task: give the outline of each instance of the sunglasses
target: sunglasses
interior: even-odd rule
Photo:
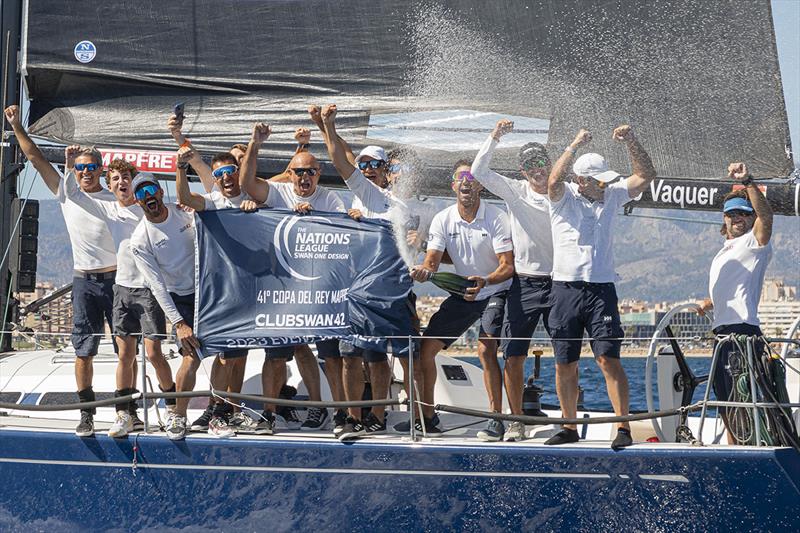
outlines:
[[[724,214],[732,218],[735,217],[748,217],[752,215],[753,213],[743,210],[732,210],[725,213]]]
[[[410,165],[397,163],[398,164],[393,164],[388,166],[389,172],[394,174],[397,173],[412,173],[414,168]]]
[[[96,171],[99,167],[99,165],[95,163],[84,164],[82,163],[76,163],[74,166],[75,170],[79,172],[84,172],[82,171],[86,170],[90,172]]]
[[[223,178],[225,174],[231,175],[235,174],[238,170],[238,166],[234,164],[231,164],[219,167],[212,171],[212,175],[216,178]]]
[[[318,170],[315,168],[293,168],[289,170],[291,170],[294,174],[298,176],[302,176],[307,174],[308,176],[313,177],[317,175]]]
[[[528,161],[523,165],[524,169],[537,168],[543,168],[549,165],[549,161],[545,159],[541,159],[535,160]]]
[[[159,186],[155,184],[146,184],[137,189],[134,194],[137,201],[144,201],[147,196],[156,196],[159,189]]]
[[[461,172],[454,173],[452,177],[452,181],[472,181],[476,179],[469,171],[459,171]]]
[[[363,171],[367,169],[368,167],[373,169],[377,169],[381,167],[386,163],[382,160],[377,160],[373,159],[368,161],[358,161],[358,168]]]

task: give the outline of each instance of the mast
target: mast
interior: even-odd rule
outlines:
[[[19,157],[14,138],[6,135],[6,126],[3,118],[3,135],[0,147],[0,255],[0,259],[5,256],[5,260],[0,265],[0,326],[4,332],[9,330],[7,322],[13,321],[16,311],[16,301],[11,293],[10,254],[5,253],[9,246],[14,226],[14,211],[12,203],[17,194],[17,177],[23,165],[18,164]],[[0,99],[3,108],[19,101],[19,85],[18,58],[21,30],[22,0],[1,0],[0,8],[0,60],[2,67],[2,92]],[[12,347],[10,334],[0,334],[0,353],[10,351]]]

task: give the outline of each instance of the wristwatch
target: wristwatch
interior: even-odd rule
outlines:
[[[304,149],[308,150],[310,146],[310,144],[308,143],[303,143],[305,144],[298,143],[298,148],[300,149]]]
[[[574,157],[577,153],[577,150],[572,148],[571,146],[567,146],[564,150],[565,151],[571,152],[571,153]]]
[[[741,179],[741,184],[746,187],[752,184],[753,183],[753,179],[752,175],[748,174],[742,181]]]
[[[186,169],[189,167],[189,163],[187,162],[181,162],[177,163],[177,168],[185,170]]]

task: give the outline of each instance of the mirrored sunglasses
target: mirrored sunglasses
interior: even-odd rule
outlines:
[[[147,196],[156,196],[160,186],[150,183],[148,183],[138,188],[135,192],[135,196],[136,200],[142,201],[146,199]]]
[[[386,163],[381,160],[377,160],[373,159],[368,161],[358,161],[358,168],[363,171],[367,169],[368,167],[374,169],[378,169]]]
[[[476,179],[469,171],[459,171],[461,172],[454,173],[452,177],[452,181],[472,181]]]
[[[212,175],[216,178],[222,178],[226,174],[231,175],[236,173],[238,169],[238,166],[234,164],[222,166],[213,170]]]
[[[82,163],[76,163],[74,166],[75,170],[79,172],[84,172],[82,171],[86,170],[90,172],[96,171],[99,167],[99,165],[95,163],[84,164]]]
[[[289,170],[291,170],[294,174],[298,176],[302,176],[306,174],[312,177],[316,176],[318,171],[316,168],[293,168]]]

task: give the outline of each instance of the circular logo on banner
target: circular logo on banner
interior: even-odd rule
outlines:
[[[91,41],[85,40],[80,42],[75,46],[74,51],[75,58],[82,63],[88,63],[92,61],[96,55],[96,47]]]
[[[298,221],[319,221],[331,223],[329,219],[317,216],[287,216],[279,222],[275,230],[273,243],[277,252],[277,258],[282,267],[294,278],[305,281],[312,281],[322,278],[320,275],[313,276],[314,271],[318,272],[325,268],[320,266],[319,261],[340,261],[349,259],[350,234],[334,231],[310,231],[305,227],[294,227]],[[295,267],[301,270],[301,264],[312,271],[307,274],[300,273]]]

